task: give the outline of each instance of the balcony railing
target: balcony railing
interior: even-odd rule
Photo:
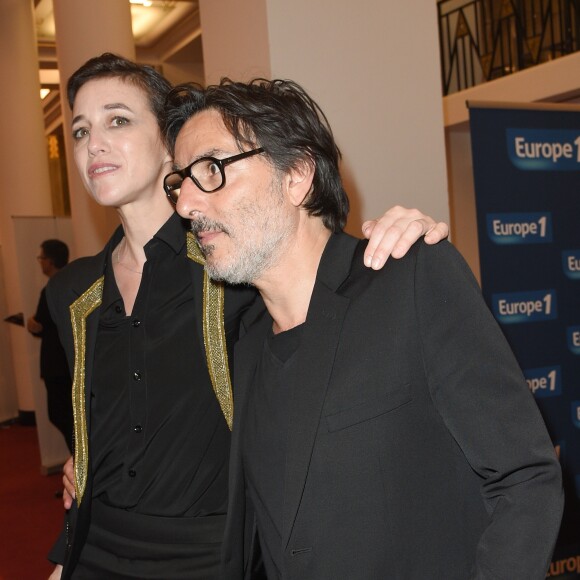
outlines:
[[[439,24],[444,96],[533,66],[580,50],[580,0],[443,0],[438,2]]]

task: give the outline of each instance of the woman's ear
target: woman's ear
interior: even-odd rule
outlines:
[[[298,207],[303,204],[311,190],[314,176],[315,168],[314,162],[310,159],[304,159],[297,162],[295,166],[288,171],[286,181],[286,187],[290,202],[296,207]]]

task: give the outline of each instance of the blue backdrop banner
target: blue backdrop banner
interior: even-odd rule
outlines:
[[[548,577],[563,579],[580,577],[580,108],[541,107],[537,109],[505,107],[491,104],[470,105],[470,115],[482,289],[485,299],[501,326],[518,360],[546,423],[563,468],[566,503],[561,532]]]

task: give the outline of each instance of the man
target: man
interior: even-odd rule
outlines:
[[[166,193],[177,198],[177,212],[190,220],[212,278],[234,284],[253,284],[268,310],[254,304],[241,323],[247,332],[236,345],[234,362],[236,405],[230,465],[228,521],[223,552],[224,576],[229,579],[258,577],[262,559],[267,577],[302,580],[347,579],[544,579],[560,523],[562,504],[560,468],[544,425],[515,360],[497,324],[483,302],[476,282],[457,252],[446,242],[430,248],[419,241],[402,261],[389,261],[381,273],[360,265],[366,244],[342,233],[349,205],[338,171],[339,153],[323,114],[306,93],[294,82],[258,80],[248,84],[227,81],[204,89],[193,85],[176,89],[170,97],[166,135],[177,171],[165,178]]]
[[[47,395],[47,409],[50,422],[62,433],[69,450],[72,454],[73,424],[73,418],[71,396],[71,379],[65,353],[58,336],[57,328],[50,315],[46,295],[46,288],[42,288],[35,315],[29,318],[27,322],[27,329],[34,335],[40,337],[41,341],[40,362],[40,373],[46,387]],[[42,242],[38,258],[43,274],[50,279],[68,263],[69,252],[68,247],[65,243],[57,239],[50,239]]]

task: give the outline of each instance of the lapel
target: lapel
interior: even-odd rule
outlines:
[[[321,259],[303,333],[303,340],[289,380],[293,387],[293,398],[289,409],[288,438],[283,516],[283,546],[285,550],[289,542],[305,485],[324,403],[333,368],[338,343],[350,300],[338,292],[339,287],[348,277],[358,240],[344,234],[336,234],[331,236]]]
[[[74,462],[76,497],[78,505],[80,506],[86,490],[89,466],[89,441],[88,434],[90,418],[90,395],[93,372],[94,354],[98,327],[99,309],[102,301],[104,282],[104,272],[109,248],[116,243],[122,234],[119,228],[102,252],[96,256],[88,263],[79,285],[73,288],[73,292],[77,297],[69,306],[74,353],[72,396],[74,423]]]
[[[231,472],[230,483],[234,490],[240,481],[240,471],[237,467],[241,465],[240,441],[243,439],[242,434],[244,423],[243,419],[245,415],[247,396],[252,386],[258,362],[262,352],[262,346],[272,324],[272,319],[264,307],[262,300],[258,298],[244,317],[244,322],[252,321],[251,332],[242,338],[236,343],[234,351],[234,361],[235,377],[234,382],[236,411],[232,436],[231,457],[235,458],[236,466]]]
[[[187,255],[191,277],[191,282],[193,291],[194,309],[195,313],[203,313],[204,271],[204,266],[205,260],[195,241],[194,236],[188,231],[186,235],[187,251]],[[204,345],[203,321],[202,316],[195,316],[196,324],[196,330],[198,334],[199,343]]]
[[[259,296],[244,315],[241,326],[241,332],[244,336],[234,346],[234,361],[235,377],[234,382],[236,411],[234,417],[230,454],[228,496],[228,516],[224,536],[224,544],[222,550],[222,560],[227,568],[238,569],[250,565],[253,534],[250,528],[253,527],[253,517],[246,512],[246,494],[244,484],[244,475],[241,448],[241,444],[249,390],[253,383],[254,375],[264,339],[272,323],[271,318],[265,309]],[[251,323],[251,333],[244,333]]]
[[[238,453],[244,423],[243,418],[245,414],[247,395],[253,383],[258,362],[262,352],[262,346],[272,324],[272,320],[263,303],[262,298],[258,297],[245,315],[242,322],[243,332],[251,325],[251,331],[243,336],[236,344],[234,350],[234,362],[235,376],[234,380],[236,411],[232,439],[231,456],[241,460],[241,453]],[[236,483],[239,473],[234,471]]]
[[[244,411],[248,392],[253,383],[256,368],[262,352],[262,346],[272,324],[272,319],[265,308],[262,300],[259,296],[249,310],[245,313],[242,323],[244,332],[246,328],[251,327],[251,331],[240,339],[235,346],[234,366],[235,370],[235,384],[236,412],[235,429],[233,433],[233,440],[237,443],[243,423],[240,418],[244,416]]]
[[[224,318],[224,296],[225,292],[223,283],[211,280],[206,271],[199,268],[191,268],[194,299],[196,312],[202,313],[202,317],[197,317],[199,334],[205,347],[207,366],[214,391],[230,431],[233,425],[233,393],[228,358]],[[189,259],[201,266],[205,266],[205,260],[192,233],[187,231],[187,255]]]

